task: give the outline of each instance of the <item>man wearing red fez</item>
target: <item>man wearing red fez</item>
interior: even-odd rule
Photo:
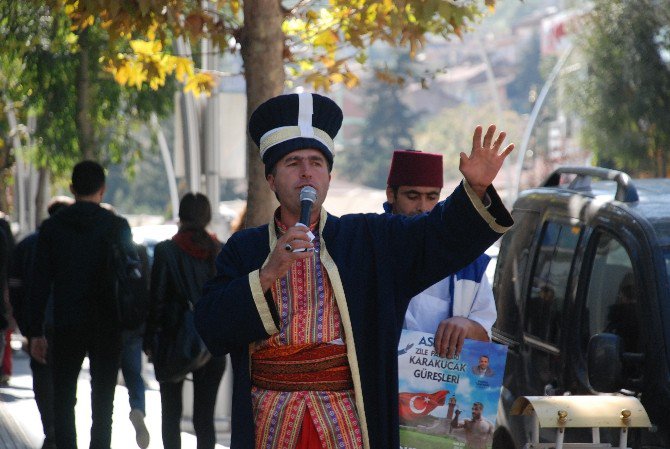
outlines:
[[[281,203],[269,224],[233,233],[217,258],[217,276],[205,285],[203,297],[196,303],[195,322],[200,335],[214,356],[230,353],[234,373],[231,449],[386,449],[399,447],[397,346],[406,309],[412,297],[473,261],[514,223],[491,184],[513,145],[503,148],[504,132],[495,137],[495,126],[484,134],[477,127],[470,155],[461,154],[461,170],[465,179],[447,200],[434,207],[432,212],[411,218],[388,214],[354,214],[336,217],[327,213],[322,206],[328,191],[334,159],[334,140],[342,122],[342,110],[330,99],[317,94],[303,93],[275,96],[258,107],[249,118],[249,134],[259,148],[265,166],[268,185]],[[309,217],[302,214],[303,191],[316,191]]]
[[[412,298],[406,313],[403,328],[422,332],[435,333],[435,350],[442,357],[451,358],[460,354],[465,338],[489,341],[492,326],[497,316],[492,290],[484,272],[491,258],[483,253],[469,265],[434,284],[424,291]],[[387,182],[385,211],[410,217],[430,212],[438,203],[443,182],[442,155],[409,150],[399,150],[394,152]]]

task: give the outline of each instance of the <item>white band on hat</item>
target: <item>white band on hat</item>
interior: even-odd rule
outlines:
[[[298,121],[298,126],[300,129],[301,137],[305,137],[309,138],[314,137],[314,132],[312,127],[313,105],[313,98],[311,93],[302,93],[298,95],[299,102]]]
[[[334,143],[329,134],[322,130],[311,126],[309,127],[313,135],[309,136],[302,134],[302,128],[298,126],[287,126],[273,129],[264,134],[260,140],[260,157],[263,159],[265,152],[273,146],[292,139],[301,137],[314,139],[324,144],[332,155],[334,152]]]

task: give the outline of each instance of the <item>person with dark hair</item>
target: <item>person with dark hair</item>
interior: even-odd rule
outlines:
[[[474,402],[472,406],[472,414],[471,419],[466,419],[461,423],[457,423],[452,426],[454,428],[464,428],[465,432],[465,449],[486,449],[491,441],[494,433],[494,425],[489,421],[483,417],[484,404],[480,402]]]
[[[427,289],[414,297],[409,304],[403,325],[403,329],[435,334],[435,349],[440,356],[451,358],[460,354],[465,338],[483,341],[490,341],[491,329],[497,315],[492,289],[485,274],[490,258],[482,253],[475,261],[453,274],[432,285]],[[387,182],[385,212],[407,216],[415,216],[429,212],[437,205],[443,185],[443,172],[442,155],[412,150],[396,150],[393,154]]]
[[[77,380],[84,359],[87,355],[90,363],[92,422],[90,433],[90,449],[110,449],[113,403],[121,351],[121,327],[117,318],[117,309],[111,286],[102,284],[113,278],[107,263],[110,249],[109,236],[116,236],[125,253],[137,258],[128,221],[100,206],[105,192],[105,173],[103,167],[92,161],[82,161],[74,166],[70,188],[76,202],[45,220],[40,229],[35,256],[34,272],[41,275],[35,276],[30,295],[30,316],[27,335],[30,339],[30,355],[38,362],[47,364],[47,350],[52,362],[54,394],[54,422],[56,446],[60,449],[72,449],[77,447],[75,408],[77,397]],[[44,332],[45,312],[51,295],[53,303],[53,338],[47,343]]]
[[[146,416],[146,389],[145,382],[142,376],[142,354],[143,338],[145,323],[141,323],[136,329],[122,329],[121,373],[128,393],[130,409],[129,418],[136,434],[136,442],[140,449],[146,449],[150,443],[150,435],[144,420]],[[147,252],[145,246],[134,244],[139,258],[141,267],[141,279],[145,281],[146,292],[149,288],[148,259]],[[100,203],[102,207],[116,214],[115,208],[110,203]]]
[[[28,235],[17,244],[13,253],[13,263],[9,275],[9,294],[18,327],[22,334],[28,335],[29,331],[30,292],[34,282],[35,273],[33,269],[39,232],[39,226],[36,231]],[[53,389],[50,351],[47,352],[47,364],[40,363],[31,357],[30,364],[33,380],[33,388],[35,399],[40,415],[45,436],[42,449],[56,449],[55,441]],[[50,201],[47,208],[48,215],[53,216],[59,211],[73,204],[75,200],[66,196],[56,196]],[[47,305],[44,322],[44,334],[48,342],[51,338],[53,325],[53,302],[50,296]],[[27,343],[30,347],[30,336]]]
[[[14,241],[10,225],[3,212],[0,212],[0,293],[2,296],[0,299],[0,386],[8,385],[11,376],[12,360],[11,335],[16,325],[11,304],[6,294],[7,286],[7,278]]]
[[[481,355],[477,365],[471,368],[472,373],[480,377],[490,377],[494,375],[494,371],[492,369],[489,365],[489,355]]]
[[[0,211],[0,236],[2,239],[2,250],[0,254],[1,259],[0,264],[0,275],[2,298],[0,298],[0,305],[3,310],[4,319],[0,319],[0,321],[6,320],[6,325],[0,327],[2,331],[2,344],[0,344],[0,385],[7,385],[12,375],[13,361],[13,350],[11,346],[11,337],[17,326],[12,306],[7,294],[8,286],[8,273],[12,265],[12,256],[15,244],[14,238],[9,221],[4,213]]]
[[[410,217],[388,214],[354,214],[337,217],[328,214],[322,206],[328,192],[335,153],[333,141],[342,123],[342,111],[334,101],[318,94],[302,93],[276,96],[261,104],[250,116],[249,133],[259,149],[269,187],[281,203],[269,224],[240,231],[230,236],[217,259],[217,277],[208,283],[195,311],[195,326],[213,355],[231,354],[234,374],[231,447],[235,449],[324,448],[362,449],[399,448],[399,407],[397,348],[403,318],[411,297],[473,261],[514,223],[491,184],[513,146],[501,147],[506,133],[497,134],[493,125],[484,133],[481,127],[475,129],[471,154],[461,153],[460,168],[466,180],[428,214]],[[302,208],[302,191],[316,191],[309,214]]]
[[[146,390],[145,381],[142,375],[142,353],[145,322],[136,329],[123,329],[122,337],[121,369],[125,385],[128,392],[130,409],[129,418],[134,428],[136,435],[136,443],[140,449],[146,449],[150,443],[150,435],[144,420],[146,416]],[[149,262],[146,247],[139,245],[135,245],[142,268],[141,273],[142,278],[145,282],[147,293],[149,288]]]
[[[212,217],[211,206],[207,197],[199,193],[187,193],[181,200],[179,208],[179,226],[177,234],[172,239],[156,244],[151,276],[150,303],[144,341],[144,350],[151,361],[154,340],[159,333],[172,333],[176,331],[184,309],[199,301],[204,283],[215,275],[215,259],[220,250],[220,243],[214,235],[207,232],[206,228]],[[193,408],[193,424],[196,435],[198,449],[214,449],[216,442],[216,433],[214,423],[214,414],[218,389],[225,369],[225,357],[212,357],[203,366],[192,372],[194,393]],[[162,414],[162,438],[164,449],[179,449],[181,445],[180,427],[182,412],[182,393],[184,378],[173,382],[160,382]]]

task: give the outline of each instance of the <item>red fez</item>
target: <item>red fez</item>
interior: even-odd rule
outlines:
[[[443,174],[442,155],[411,150],[396,150],[393,154],[389,175],[387,181],[387,186],[410,186],[443,187]]]

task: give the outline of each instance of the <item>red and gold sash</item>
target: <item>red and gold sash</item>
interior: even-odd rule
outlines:
[[[251,370],[253,384],[263,389],[279,391],[340,391],[354,388],[346,352],[346,346],[326,343],[308,344],[273,347],[267,347],[253,353]]]

